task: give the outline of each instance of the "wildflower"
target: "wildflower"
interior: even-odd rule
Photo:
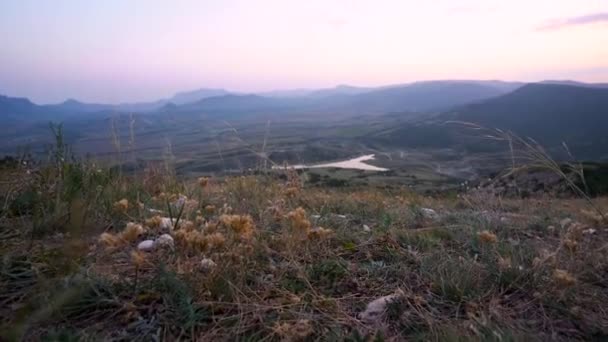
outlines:
[[[99,242],[103,244],[106,247],[116,247],[120,245],[122,240],[118,237],[110,233],[105,232],[101,234],[99,238]]]
[[[479,238],[481,242],[486,243],[496,243],[498,240],[496,234],[493,233],[487,230],[485,230],[483,231],[478,233]]]
[[[205,233],[210,234],[215,232],[216,230],[217,232],[218,224],[217,222],[206,222],[204,226],[204,229]]]
[[[206,238],[207,244],[209,248],[219,248],[223,246],[225,242],[225,238],[223,234],[219,232],[218,232],[207,235]]]
[[[179,225],[181,226],[179,227],[187,231],[191,231],[196,229],[196,224],[193,222],[189,220],[183,220],[185,221],[180,221]]]
[[[145,225],[151,228],[156,228],[160,227],[163,221],[161,217],[158,215],[155,216],[149,219],[145,220]]]
[[[250,237],[254,230],[254,224],[253,220],[250,215],[221,215],[220,220],[225,226],[230,228],[236,233],[242,237]]]
[[[285,191],[285,196],[288,197],[294,197],[298,194],[299,190],[297,187],[288,187]]]
[[[127,211],[129,207],[129,201],[125,198],[123,199],[121,199],[121,200],[114,203],[114,209],[118,212],[123,212],[123,213]]]
[[[576,278],[575,278],[568,272],[566,270],[556,269],[553,274],[553,277],[557,284],[564,287],[568,287],[574,285],[576,282]]]
[[[141,251],[137,250],[138,251],[132,251],[131,254],[131,260],[133,264],[137,267],[141,267],[145,261],[145,256]]]
[[[307,337],[313,333],[313,327],[310,321],[305,319],[300,319],[293,325],[293,329],[292,334],[295,337],[299,339],[303,339]]]
[[[206,214],[211,215],[215,212],[216,208],[214,205],[206,205],[204,209]]]
[[[274,326],[273,331],[282,338],[287,341],[304,340],[314,332],[313,327],[310,321],[311,320],[301,319],[293,323],[278,323]]]
[[[311,239],[322,239],[332,234],[334,232],[330,229],[328,229],[321,227],[317,227],[315,228],[310,230],[307,234],[308,238]]]
[[[199,203],[198,201],[193,199],[188,199],[190,200],[185,200],[184,204],[184,210],[188,211],[192,211],[196,209],[199,205]]]
[[[202,177],[198,178],[198,183],[201,188],[206,188],[209,182],[209,178],[207,177]]]
[[[288,219],[291,223],[293,228],[296,232],[301,233],[308,234],[311,228],[311,223],[306,217],[306,211],[300,207],[288,213],[287,216]]]
[[[143,229],[142,225],[131,222],[129,222],[124,230],[121,232],[120,237],[124,240],[128,242],[134,242],[139,236],[144,234],[145,232],[144,227]]]
[[[506,258],[500,257],[498,259],[498,266],[500,270],[504,270],[508,269],[512,267],[511,259],[507,257]]]

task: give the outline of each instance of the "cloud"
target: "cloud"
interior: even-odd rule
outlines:
[[[608,12],[602,12],[598,13],[595,13],[582,16],[566,18],[554,20],[549,21],[536,29],[539,31],[545,31],[556,30],[568,27],[575,26],[590,24],[605,22],[608,22]]]

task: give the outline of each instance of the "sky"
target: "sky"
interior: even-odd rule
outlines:
[[[30,98],[37,103],[57,103],[69,98],[90,102],[112,103],[146,101],[169,97],[176,92],[206,87],[245,92],[258,92],[278,89],[331,87],[340,84],[371,86],[437,79],[495,79],[529,81],[548,79],[573,79],[589,82],[608,82],[608,0],[416,0],[174,0],[115,0],[93,1],[69,0],[1,0],[0,5],[0,94]]]

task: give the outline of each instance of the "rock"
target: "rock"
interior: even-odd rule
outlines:
[[[150,251],[154,250],[155,246],[155,242],[152,240],[144,240],[138,244],[137,249],[141,251]]]
[[[201,260],[201,269],[204,271],[208,271],[212,269],[217,265],[212,259],[208,258],[205,258]]]
[[[157,247],[168,247],[173,248],[174,246],[174,240],[171,235],[167,234],[163,234],[157,238],[154,243],[156,248]]]
[[[439,216],[435,210],[428,208],[421,208],[420,210],[422,214],[425,218],[435,220],[439,218]]]
[[[170,217],[161,217],[161,221],[159,227],[162,230],[160,231],[164,231],[168,232],[173,230],[173,223]]]
[[[574,221],[570,218],[566,218],[562,220],[561,219],[560,224],[561,228],[564,228],[571,224]]]
[[[364,224],[363,227],[363,231],[366,232],[371,232],[371,229],[368,225]]]
[[[321,216],[319,215],[310,215],[310,217],[312,220],[316,220],[320,219]]]
[[[596,231],[596,229],[590,228],[588,229],[586,229],[582,231],[583,234],[590,235],[594,234]]]
[[[378,323],[381,319],[387,308],[388,304],[403,296],[403,291],[397,290],[393,294],[381,297],[376,299],[368,304],[365,311],[359,314],[359,318],[365,323],[370,324]]]

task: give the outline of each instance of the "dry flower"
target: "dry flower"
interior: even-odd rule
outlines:
[[[118,212],[123,212],[123,213],[127,211],[129,207],[129,201],[125,198],[122,199],[114,203],[114,209]]]
[[[285,196],[288,197],[294,197],[298,194],[299,190],[297,187],[287,187],[289,188],[285,189]]]
[[[98,241],[106,247],[116,247],[120,245],[121,243],[121,239],[115,235],[110,233],[105,232],[101,234]]]
[[[315,228],[310,230],[307,235],[309,239],[322,239],[327,237],[333,233],[332,229],[328,229],[321,227],[317,227]]]
[[[486,243],[496,243],[498,240],[496,234],[493,233],[487,230],[485,230],[478,233],[478,236],[481,242]]]
[[[307,235],[311,229],[311,225],[310,221],[306,217],[306,213],[304,209],[300,207],[292,211],[287,214],[287,218],[290,222],[295,233]]]
[[[243,237],[250,237],[253,233],[255,228],[253,220],[250,215],[220,215],[220,220],[224,226],[228,227],[240,236]]]
[[[212,215],[215,212],[216,208],[214,205],[206,205],[204,209],[206,214],[208,215]]]
[[[207,177],[200,177],[199,179],[198,177],[198,182],[199,186],[203,188],[207,187],[207,186],[209,182],[209,178]]]
[[[145,225],[148,227],[152,228],[156,228],[160,227],[163,221],[162,218],[158,215],[155,216],[146,220],[145,221]]]
[[[142,225],[132,222],[128,222],[124,230],[120,233],[120,237],[124,240],[128,242],[132,242],[136,241],[139,237],[145,233],[145,231]]]
[[[144,264],[145,260],[145,254],[140,251],[135,250],[131,252],[131,260],[133,264],[137,267],[141,267]]]
[[[508,257],[502,258],[504,257],[499,257],[498,260],[498,266],[500,270],[504,270],[508,269],[512,267],[511,259]]]
[[[208,247],[212,249],[215,248],[220,248],[224,245],[225,241],[225,238],[223,234],[219,232],[215,232],[206,236],[206,239]]]
[[[556,269],[553,274],[553,277],[557,284],[564,287],[568,287],[574,285],[576,282],[576,278],[573,277],[570,273],[565,270],[560,269]]]

